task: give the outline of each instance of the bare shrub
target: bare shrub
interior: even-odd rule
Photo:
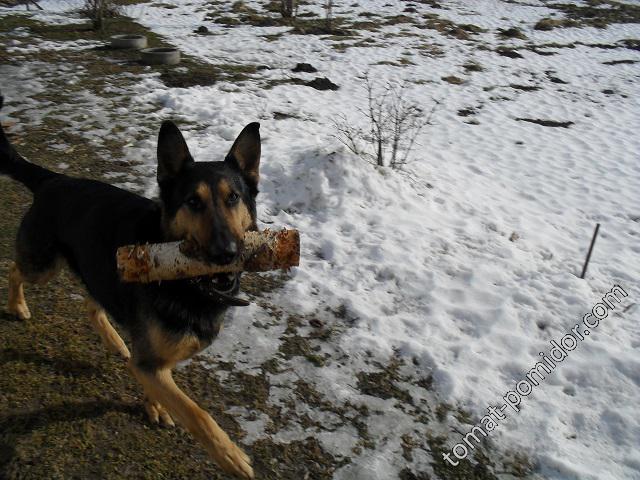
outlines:
[[[86,0],[81,10],[81,12],[89,18],[92,22],[93,28],[96,30],[104,31],[105,25],[105,19],[109,17],[116,17],[119,13],[119,7],[114,0]]]
[[[324,9],[325,7],[325,19],[326,27],[327,31],[331,31],[333,27],[333,0],[325,0]]]
[[[407,82],[397,85],[388,82],[383,88],[377,88],[366,74],[365,81],[368,104],[366,109],[357,109],[365,117],[368,125],[368,131],[356,126],[343,114],[333,123],[337,133],[335,137],[352,152],[370,163],[381,167],[388,166],[395,168],[400,168],[408,162],[418,136],[424,127],[429,124],[434,113],[440,102],[434,99],[431,110],[426,112],[406,99]]]
[[[296,14],[297,14],[298,4],[297,0],[281,0],[280,11],[283,18],[295,18]]]
[[[40,10],[44,9],[38,4],[36,0],[0,0],[0,7],[14,7],[20,5],[25,5],[27,10],[32,9],[29,7],[34,6]]]

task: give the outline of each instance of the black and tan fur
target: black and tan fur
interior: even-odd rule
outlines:
[[[211,260],[217,263],[229,263],[240,253],[244,232],[256,229],[256,196],[258,192],[260,149],[259,123],[251,123],[242,130],[223,162],[194,162],[180,131],[172,122],[162,123],[159,135],[157,176],[160,192],[160,201],[153,201],[101,182],[58,174],[26,161],[12,148],[0,126],[0,172],[22,183],[34,193],[33,203],[24,217],[17,233],[15,262],[9,272],[8,312],[24,320],[30,319],[23,284],[47,282],[65,262],[82,280],[90,298],[87,302],[89,319],[108,348],[122,357],[144,389],[146,409],[152,421],[172,426],[174,418],[192,434],[223,469],[242,478],[254,478],[248,456],[234,444],[217,423],[175,384],[171,372],[176,363],[188,359],[209,345],[219,332],[227,306],[211,290],[235,296],[239,289],[239,276],[221,275],[209,281],[176,281],[145,285],[120,283],[116,270],[115,251],[121,245],[189,239]],[[131,352],[108,320],[108,315],[130,334]]]

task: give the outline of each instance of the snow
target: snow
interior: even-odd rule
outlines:
[[[302,235],[302,260],[283,287],[267,295],[270,304],[308,318],[319,315],[338,333],[327,342],[315,342],[327,361],[321,369],[302,359],[286,362],[285,372],[270,375],[270,402],[276,406],[292,396],[293,381],[304,379],[335,404],[366,404],[375,414],[366,421],[376,447],[352,453],[359,437],[353,428],[300,402],[296,408],[323,423],[335,422],[335,430],[313,432],[330,453],[351,456],[351,463],[335,472],[336,479],[390,479],[406,466],[399,440],[404,434],[426,435],[425,426],[391,400],[365,395],[356,388],[358,372],[372,372],[395,356],[403,359],[402,374],[412,381],[431,373],[438,400],[462,406],[479,419],[506,394],[557,340],[567,333],[617,283],[630,294],[612,314],[554,370],[490,436],[499,448],[524,451],[535,461],[537,474],[550,479],[640,479],[640,314],[637,305],[640,294],[640,81],[640,64],[605,65],[609,60],[640,60],[638,50],[592,47],[640,36],[639,24],[614,24],[605,29],[563,28],[543,32],[532,29],[536,21],[554,13],[540,1],[446,0],[441,10],[419,5],[420,13],[432,12],[459,23],[471,23],[490,30],[477,35],[478,42],[463,41],[405,24],[387,26],[379,32],[360,32],[376,42],[338,52],[320,35],[284,35],[271,42],[261,35],[283,32],[284,28],[239,26],[228,28],[205,19],[208,7],[204,0],[190,0],[171,10],[151,3],[130,7],[129,13],[142,24],[164,36],[185,53],[216,64],[268,65],[243,83],[221,82],[213,86],[167,89],[151,78],[136,102],[161,106],[163,115],[196,123],[200,128],[183,130],[196,160],[221,160],[243,125],[260,119],[263,139],[259,212],[260,226],[298,228]],[[375,168],[348,152],[334,137],[333,121],[342,113],[363,126],[357,110],[367,105],[361,76],[367,72],[380,85],[412,81],[406,98],[428,110],[435,98],[442,102],[431,124],[422,131],[407,173]],[[209,354],[255,375],[263,362],[278,355],[284,328],[261,303],[235,312]],[[581,43],[573,48],[544,47],[557,54],[544,57],[524,48],[527,41],[497,39],[496,29],[518,25],[533,44]],[[335,12],[401,14],[407,3],[371,0],[354,7],[340,1]],[[267,79],[300,78],[328,77],[341,88],[332,93],[288,83],[265,89]],[[236,408],[232,410],[248,433],[247,444],[266,436],[267,419]],[[586,280],[578,278],[595,223],[602,224]],[[298,424],[273,436],[278,442],[305,438],[311,434]],[[551,128],[516,120],[520,117],[575,122],[568,128]],[[417,449],[410,466],[431,473],[429,451]],[[505,58],[492,50],[499,45],[514,45],[524,59]],[[433,394],[407,380],[403,385],[417,402]],[[291,74],[297,62],[312,63],[319,74]],[[404,55],[413,63],[400,67],[378,64],[382,61],[396,61]],[[462,65],[472,60],[483,66],[482,72],[466,73]],[[442,56],[424,55],[423,44],[437,44]],[[464,79],[464,85],[453,85],[440,79],[452,74]],[[149,192],[153,193],[154,164],[148,159]],[[191,32],[205,24],[213,35],[199,36]],[[474,107],[476,115],[461,118],[456,111]],[[445,429],[451,448],[460,434]],[[287,113],[295,117],[273,121],[273,112]],[[541,87],[536,91],[521,91],[511,84]],[[137,147],[154,151],[151,140]],[[551,83],[550,74],[567,83]],[[417,36],[397,36],[404,30]]]

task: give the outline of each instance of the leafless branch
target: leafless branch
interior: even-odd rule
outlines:
[[[434,103],[427,116],[421,108],[407,100],[407,89],[408,85],[406,81],[399,85],[389,83],[377,89],[367,73],[364,77],[364,84],[367,94],[367,108],[357,110],[368,121],[368,134],[365,135],[361,129],[353,127],[345,115],[340,115],[340,121],[333,123],[337,132],[336,138],[355,154],[375,165],[397,168],[407,163],[415,145],[417,138],[425,126],[431,124],[431,120],[440,102],[434,99]]]
[[[334,120],[334,128],[338,134],[333,136],[337,139],[353,153],[356,155],[361,155],[361,150],[358,139],[361,137],[361,131],[349,124],[349,123],[345,115],[339,115],[339,121]]]

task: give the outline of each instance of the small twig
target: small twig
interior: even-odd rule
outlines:
[[[402,160],[399,164],[406,164],[409,156],[413,149],[414,144],[417,137],[422,130],[426,125],[431,125],[431,120],[437,109],[440,105],[440,101],[434,98],[431,99],[434,103],[426,118],[423,122],[416,124]]]

